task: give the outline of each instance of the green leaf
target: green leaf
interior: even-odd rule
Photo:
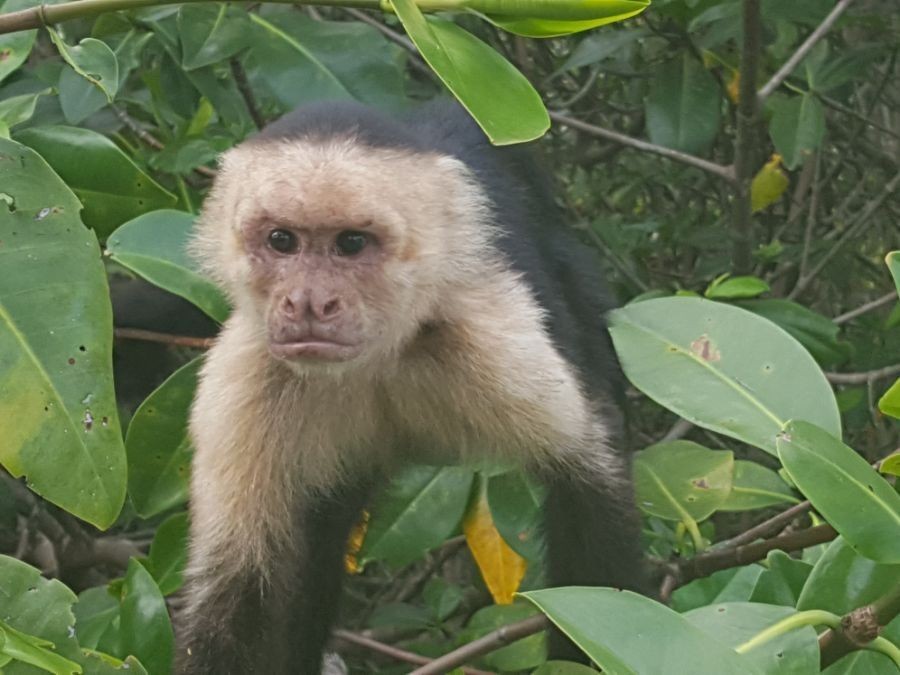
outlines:
[[[762,508],[786,502],[797,503],[799,502],[788,485],[782,480],[776,472],[754,462],[743,460],[736,460],[734,464],[734,473],[731,493],[719,509],[725,511],[739,511]]]
[[[691,154],[702,154],[708,151],[718,132],[720,122],[721,92],[715,79],[691,53],[685,51],[681,58],[670,62],[659,68],[650,86],[650,92],[645,105],[646,120],[648,135],[653,143]]]
[[[111,372],[112,320],[106,277],[96,237],[78,221],[79,201],[35,152],[14,142],[0,139],[0,258],[0,421],[0,461],[15,477],[25,475],[31,488],[52,502],[102,529],[114,523],[125,497],[125,455],[121,440]]]
[[[732,488],[733,454],[729,451],[713,451],[690,441],[680,440],[651,446],[637,454],[634,461],[635,488],[638,506],[647,513],[672,521],[702,520],[710,516],[727,500]]]
[[[755,603],[722,603],[693,610],[683,615],[687,620],[722,644],[735,648],[777,622],[796,613],[795,608]],[[804,626],[773,639],[746,653],[746,658],[753,660],[760,672],[769,675],[816,675],[819,670],[819,650],[816,631],[812,626]]]
[[[128,461],[128,479],[129,493],[137,514],[147,518],[184,503],[187,499],[191,456],[192,452],[188,435],[189,408],[197,385],[197,374],[202,360],[198,358],[183,366],[158,387],[138,408],[128,428],[125,442]]]
[[[51,650],[55,647],[52,642],[15,630],[5,622],[0,621],[0,654],[10,657],[15,661],[29,664],[56,675],[69,675],[83,673],[80,665],[63,657]]]
[[[223,3],[207,3],[209,4],[184,5],[179,9],[177,23],[182,51],[181,64],[186,71],[214,64],[233,56],[251,43],[252,32],[247,13],[243,9]]]
[[[738,305],[775,323],[799,341],[822,366],[829,366],[843,363],[850,357],[852,350],[850,344],[839,339],[840,327],[828,318],[792,301],[778,298],[769,299],[741,301]]]
[[[443,467],[415,466],[396,477],[375,505],[364,542],[358,556],[362,564],[374,560],[384,561],[394,567],[400,567],[417,559],[428,550],[443,543],[457,528],[467,505],[474,475],[470,469],[462,467]]]
[[[783,551],[775,550],[768,553],[766,560],[766,569],[760,574],[750,597],[750,602],[778,605],[794,608],[801,593],[804,585],[813,568],[812,564],[791,557]]]
[[[573,662],[553,660],[554,661],[548,661],[532,672],[532,675],[596,675],[597,671],[585,665]]]
[[[784,100],[772,100],[774,112],[769,124],[769,134],[776,148],[781,155],[787,168],[792,170],[798,167],[810,153],[819,147],[825,131],[825,118],[822,104],[814,95],[807,94]]]
[[[878,401],[878,408],[883,414],[900,419],[900,379],[897,379]]]
[[[825,551],[816,563],[801,592],[797,602],[797,610],[821,609],[840,615],[873,602],[900,584],[900,565],[881,564],[863,556],[854,550],[844,538],[839,537],[828,545]]]
[[[4,125],[8,129],[27,121],[33,116],[37,102],[40,97],[50,93],[51,89],[46,89],[38,92],[11,97],[0,101],[0,124]]]
[[[622,30],[609,30],[596,33],[587,36],[573,49],[571,54],[557,72],[564,72],[588,65],[594,64],[621,53],[630,47],[635,41],[648,35],[650,30],[643,28],[630,28]]]
[[[137,560],[132,559],[129,563],[122,590],[120,629],[123,653],[135,655],[147,670],[154,675],[168,675],[171,671],[174,637],[164,598],[149,572]]]
[[[293,106],[316,100],[341,100],[353,98],[349,91],[330,69],[323,64],[302,42],[281,27],[281,20],[274,22],[254,13],[249,16],[257,28],[249,53],[249,62],[262,77],[275,97],[285,106]],[[302,79],[303,87],[296,86],[298,79]]]
[[[115,53],[105,42],[94,38],[86,38],[81,41],[78,46],[70,46],[65,43],[56,30],[48,26],[47,31],[62,57],[76,73],[84,78],[104,93],[108,102],[112,103],[118,90],[119,81],[118,62]]]
[[[71,660],[78,660],[80,656],[78,646],[73,637],[74,616],[72,612],[72,606],[76,599],[75,594],[58,580],[46,580],[37,569],[11,557],[0,555],[0,617],[5,623],[0,622],[0,636],[4,630],[3,626],[10,627],[21,634],[14,638],[15,645],[21,647],[21,639],[34,646],[35,640],[31,636],[39,638],[38,644],[53,645],[56,656]],[[8,646],[0,637],[0,655],[7,651]],[[7,671],[11,674],[22,672],[35,672],[27,669],[22,671],[14,668]],[[50,672],[81,672],[77,669]]]
[[[193,303],[216,321],[223,323],[231,311],[228,302],[215,284],[205,277],[187,251],[193,233],[194,215],[172,210],[161,210],[142,215],[124,224],[109,236],[107,243],[107,252],[113,259],[152,283]]]
[[[900,495],[857,453],[825,431],[808,422],[792,421],[778,438],[777,451],[785,469],[798,488],[835,529],[861,554],[882,563],[900,563]]]
[[[900,293],[900,251],[892,251],[885,256],[885,261],[894,280],[898,293]]]
[[[336,97],[327,93],[334,85],[331,76],[344,88],[339,98],[353,98],[382,108],[395,109],[407,105],[403,67],[404,51],[372,27],[359,22],[314,20],[289,7],[265,4],[259,13],[269,26],[275,26],[305,51],[297,51],[291,42],[278,39],[262,26],[256,27],[258,38],[253,41],[246,60],[248,78],[255,84],[267,85],[271,96],[288,109],[308,101]],[[319,76],[327,78],[325,96],[320,95],[316,81]],[[293,86],[298,79],[304,82],[304,87]],[[325,68],[330,76],[318,72]]]
[[[878,469],[882,474],[888,474],[896,476],[900,476],[900,451],[896,451],[884,459],[880,463]]]
[[[521,471],[511,471],[488,477],[487,498],[494,525],[508,545],[520,555],[529,560],[536,560],[541,557],[543,550],[540,527],[542,522],[541,507],[544,497],[543,491],[540,486],[534,483]]]
[[[769,284],[760,278],[752,276],[728,277],[717,277],[704,292],[705,297],[718,300],[730,299],[753,298],[770,290]]]
[[[82,219],[87,226],[93,228],[101,238],[126,221],[148,211],[173,206],[177,199],[145,173],[112,142],[104,136],[88,129],[60,126],[43,126],[23,130],[16,135],[16,139],[38,152],[76,194],[83,205]]]
[[[610,312],[610,332],[627,377],[635,386],[657,402],[695,424],[754,445],[775,454],[775,438],[788,419],[804,419],[818,424],[836,436],[840,436],[840,419],[833,393],[822,372],[805,349],[788,334],[767,320],[734,306],[696,298],[671,297],[644,301]]]
[[[17,70],[28,58],[35,43],[38,30],[28,30],[0,35],[0,82]],[[0,7],[3,13],[8,13],[32,7],[38,3],[33,0],[8,0],[4,3],[0,1]]]
[[[541,632],[518,640],[483,657],[486,667],[503,672],[517,672],[531,670],[546,660],[546,636]],[[532,604],[520,600],[512,604],[487,606],[476,612],[458,637],[458,642],[464,645],[506,625],[522,620],[539,613]]]
[[[543,2],[520,2],[521,10],[516,12],[515,3],[509,2],[505,3],[503,14],[490,11],[498,4],[493,0],[486,0],[482,2],[471,2],[466,6],[473,10],[482,12],[484,17],[493,24],[509,32],[528,37],[551,37],[562,36],[588,30],[630,18],[644,11],[650,4],[650,0],[579,0],[569,1],[551,0]]]
[[[183,584],[183,573],[187,560],[188,518],[186,513],[178,513],[167,518],[158,528],[151,543],[148,559],[148,566],[163,595],[170,595],[180,589]]]
[[[451,92],[469,112],[494,145],[505,145],[533,140],[543,135],[549,127],[551,121],[539,95],[525,77],[493,48],[451,22],[424,16],[413,0],[392,0],[394,8],[408,34],[426,61]]]
[[[695,580],[686,585],[676,589],[672,596],[672,606],[676,611],[683,612],[714,603],[748,601],[755,590],[761,576],[765,570],[762,566],[755,564],[742,567],[723,570],[716,572],[708,577]]]
[[[94,649],[101,648],[101,644],[118,645],[118,624],[120,604],[118,599],[110,592],[107,585],[88,589],[79,594],[78,601],[74,606],[75,624],[75,629],[79,645],[83,648]]]
[[[581,587],[567,587],[528,592],[522,595],[535,604],[603,670],[618,675],[640,675],[686,673],[697,675],[749,675],[762,673],[753,659],[739,655],[697,627],[683,616],[655,601],[631,592],[605,588]]]

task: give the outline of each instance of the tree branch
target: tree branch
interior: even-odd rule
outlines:
[[[734,162],[734,182],[735,190],[732,214],[732,269],[735,274],[748,274],[752,267],[752,226],[751,182],[756,162],[757,148],[756,136],[757,108],[756,79],[761,49],[761,35],[760,0],[743,0],[742,22],[743,36],[740,59],[739,84]]]
[[[504,626],[486,635],[444,655],[427,665],[413,671],[410,675],[439,675],[447,672],[483,655],[523,638],[539,632],[549,626],[550,622],[544,615],[539,614],[515,623]]]
[[[853,0],[840,0],[828,15],[806,40],[758,92],[758,99],[760,103],[771,95],[793,71],[812,49],[819,40],[826,34]]]
[[[893,365],[865,372],[849,373],[826,373],[826,377],[828,381],[834,384],[864,384],[895,375],[900,373],[900,364]]]
[[[118,327],[114,329],[114,337],[117,339],[124,339],[137,340],[161,343],[173,346],[179,346],[200,349],[207,349],[211,348],[214,342],[214,338],[208,338],[174,335],[146,330],[140,329]]]
[[[337,629],[332,632],[333,637],[345,642],[362,647],[400,661],[417,665],[427,665],[433,663],[432,659],[384,643],[344,629]],[[471,668],[461,668],[466,675],[492,675],[488,672]]]
[[[672,149],[660,146],[582,121],[559,112],[550,111],[550,117],[555,121],[583,132],[633,148],[665,157],[701,169],[732,183],[734,179],[732,168]]]
[[[885,626],[900,613],[900,582],[888,593],[869,605],[854,610],[842,617],[840,630],[830,629],[819,635],[819,644],[821,659],[821,666],[823,670],[849,652],[857,650],[876,637],[881,627]]]
[[[898,295],[896,291],[892,291],[882,296],[859,307],[838,316],[832,319],[833,323],[840,325],[878,308],[882,306],[898,300]]]

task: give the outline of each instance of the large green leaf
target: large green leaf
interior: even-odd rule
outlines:
[[[659,603],[631,592],[605,588],[567,587],[528,592],[522,595],[535,604],[603,670],[618,675],[671,675],[678,673],[697,675],[750,675],[763,673],[755,660],[748,656],[741,656],[679,614]]]
[[[499,533],[511,548],[527,559],[536,560],[542,555],[543,548],[540,530],[542,521],[541,508],[544,496],[541,486],[534,483],[521,471],[510,471],[488,477],[487,497],[493,522]]]
[[[64,126],[44,126],[26,129],[16,134],[16,139],[37,151],[76,194],[84,206],[82,216],[84,223],[95,230],[101,238],[126,221],[148,211],[174,206],[176,198],[145,173],[108,138],[91,130]]]
[[[372,27],[359,22],[313,20],[290,7],[274,5],[264,5],[259,15],[268,23],[256,26],[258,38],[252,44],[246,61],[248,76],[254,84],[266,85],[273,97],[286,107],[292,108],[302,103],[323,98],[352,98],[381,107],[396,108],[407,105],[403,68],[403,50]],[[334,93],[335,81],[344,89]],[[272,34],[272,26],[277,26],[278,34]]]
[[[891,565],[878,563],[857,553],[844,538],[840,537],[830,544],[816,563],[801,592],[797,602],[797,610],[821,609],[840,615],[868,604],[885,595],[900,584],[900,565]]]
[[[54,651],[55,645],[50,641],[18,631],[0,619],[0,662],[5,663],[5,659],[13,660],[7,670],[15,673],[24,663],[57,675],[71,675],[83,673],[80,665],[59,655]]]
[[[708,577],[697,579],[675,590],[672,596],[672,606],[676,611],[683,612],[714,603],[748,601],[753,594],[764,570],[762,566],[754,564],[743,567],[723,570],[714,573]]]
[[[732,478],[734,463],[733,454],[729,451],[713,451],[690,441],[680,440],[654,445],[638,453],[634,462],[635,487],[639,507],[647,513],[668,520],[681,521],[706,519],[728,500],[732,487]]]
[[[833,366],[844,362],[850,357],[852,350],[850,344],[839,339],[840,327],[828,318],[792,301],[778,298],[757,300],[748,300],[737,303],[741,307],[749,310],[774,322],[798,340],[822,366]]]
[[[776,436],[789,419],[803,419],[817,424],[836,436],[840,436],[840,418],[832,390],[820,369],[806,350],[789,335],[771,322],[734,306],[695,298],[672,297],[647,300],[610,312],[610,329],[616,349],[629,380],[652,399],[696,424],[754,445],[774,454]]]
[[[125,498],[125,461],[111,374],[112,320],[106,277],[95,235],[79,222],[80,202],[35,152],[14,142],[0,139],[0,462],[15,476],[25,475],[31,488],[52,502],[103,529],[116,519]]]
[[[788,169],[793,169],[800,165],[808,155],[820,145],[825,129],[825,117],[822,105],[818,98],[810,93],[785,100],[773,100],[774,113],[769,124],[769,134]]]
[[[115,53],[105,42],[94,38],[85,38],[76,46],[67,45],[56,31],[48,25],[47,29],[63,60],[78,74],[103,92],[108,102],[112,102],[118,90],[119,81],[118,64]]]
[[[256,27],[256,37],[249,52],[249,64],[262,78],[277,99],[286,107],[317,100],[340,100],[353,98],[345,86],[329,68],[300,40],[282,27],[280,21],[272,21],[257,14],[250,14],[251,19]]]
[[[0,82],[17,70],[27,59],[30,54],[36,39],[37,33],[36,29],[0,35]],[[36,0],[6,0],[6,3],[0,2],[0,7],[3,13],[7,13],[31,7],[40,3]]]
[[[148,568],[159,586],[160,592],[164,595],[170,595],[180,589],[183,583],[183,574],[187,559],[187,544],[189,529],[189,522],[186,512],[171,515],[157,529],[150,547],[147,563]]]
[[[154,675],[168,675],[171,671],[174,637],[164,598],[152,576],[137,560],[132,559],[129,563],[121,592],[120,634],[123,653],[136,656],[148,671]]]
[[[363,545],[358,555],[362,564],[372,560],[382,560],[398,568],[415,560],[431,548],[443,543],[457,528],[467,505],[474,475],[470,469],[462,467],[443,467],[415,466],[398,475],[376,503]]]
[[[76,600],[75,594],[59,581],[44,579],[39,570],[11,557],[0,555],[0,618],[16,631],[48,641],[54,646],[54,652],[62,658],[80,661],[80,652],[74,637],[73,627],[75,622],[72,606]],[[2,668],[7,675],[32,674],[39,672],[22,664],[11,664]],[[3,648],[0,644],[0,661],[2,663]],[[0,643],[4,641],[0,627]]]
[[[792,557],[780,550],[773,550],[767,555],[765,563],[766,568],[758,578],[750,598],[750,602],[785,606],[794,608],[801,593],[803,587],[813,568],[812,564]]]
[[[657,69],[645,106],[647,130],[652,143],[693,154],[702,154],[708,151],[718,132],[722,99],[721,92],[715,79],[689,51],[684,51],[682,56]]]
[[[699,608],[686,613],[684,617],[694,625],[723,644],[735,648],[749,640],[768,627],[796,613],[795,608],[757,603],[722,603]],[[754,660],[760,672],[770,675],[816,675],[819,671],[819,651],[816,630],[811,626],[805,626],[781,635],[747,652],[746,657]]]
[[[900,497],[890,484],[861,457],[853,450],[822,429],[803,421],[792,421],[778,438],[777,451],[784,467],[793,482],[815,507],[855,550],[865,556],[882,563],[900,563]]]
[[[734,464],[734,473],[731,493],[725,501],[719,508],[725,511],[738,511],[761,508],[787,502],[798,503],[797,499],[790,488],[776,472],[757,463],[745,460],[736,460]]]
[[[107,243],[107,252],[115,260],[152,283],[193,303],[217,322],[224,322],[230,311],[229,304],[219,289],[208,279],[201,274],[197,265],[187,252],[195,217],[188,213],[171,210],[161,210],[142,215],[124,224],[109,236]]]
[[[158,387],[139,407],[129,425],[126,437],[129,494],[138,514],[147,518],[185,502],[187,498],[190,466],[192,452],[187,428],[190,404],[194,396],[201,359],[198,358],[183,366]]]
[[[16,125],[23,123],[29,120],[34,113],[37,102],[40,97],[51,92],[50,88],[39,92],[11,97],[0,101],[0,130],[4,127],[9,129]]]
[[[533,140],[543,135],[550,125],[549,117],[539,95],[525,77],[494,49],[453,23],[423,15],[413,0],[394,0],[392,4],[404,27],[423,57],[450,91],[465,107],[495,145],[505,145]]]
[[[630,18],[644,11],[650,4],[650,0],[571,0],[564,2],[557,0],[518,0],[514,2],[505,2],[501,12],[491,11],[498,4],[493,0],[475,0],[466,4],[469,9],[480,12],[493,24],[510,32],[528,37],[555,37],[584,31]]]
[[[179,10],[177,23],[182,55],[182,65],[185,70],[191,70],[216,63],[233,56],[251,43],[252,34],[248,15],[243,9],[224,3],[184,4]]]

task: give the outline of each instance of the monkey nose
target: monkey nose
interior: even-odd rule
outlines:
[[[315,319],[322,322],[329,321],[337,317],[341,313],[342,305],[340,298],[332,297],[318,301],[314,297],[310,303],[311,312]]]

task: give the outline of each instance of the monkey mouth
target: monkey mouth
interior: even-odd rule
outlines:
[[[345,343],[314,337],[284,341],[269,341],[269,349],[276,358],[293,361],[298,360],[325,361],[330,362],[346,361],[351,359],[359,353],[358,345]]]

